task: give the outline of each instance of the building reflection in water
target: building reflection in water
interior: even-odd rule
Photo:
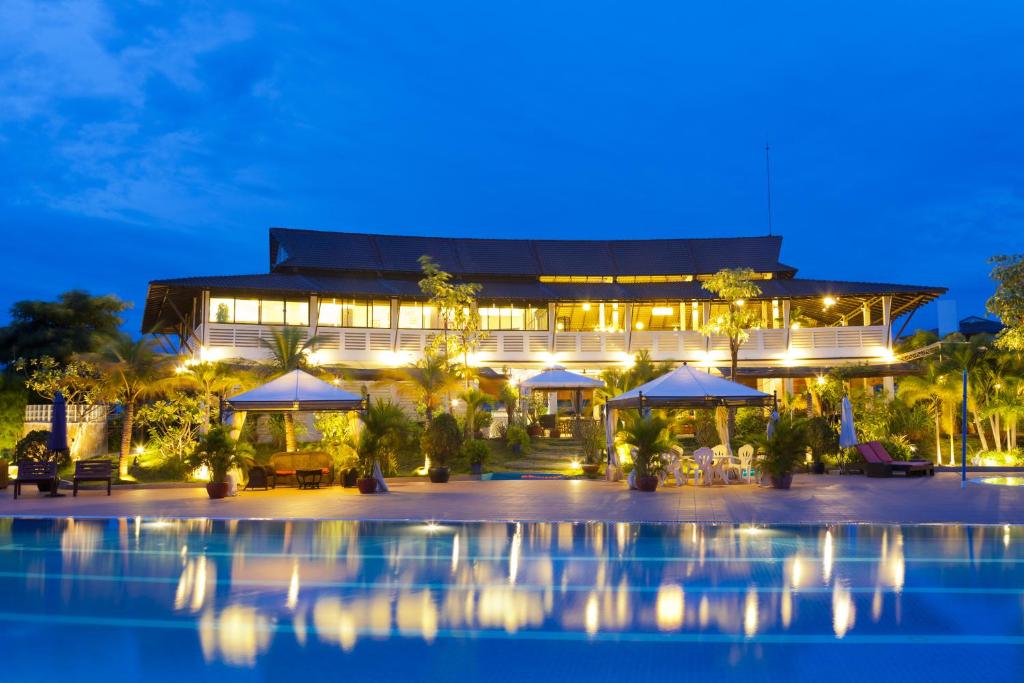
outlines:
[[[169,521],[133,519],[117,520],[59,520],[35,533],[58,552],[8,551],[24,572],[21,591],[38,595],[47,590],[46,576],[61,575],[59,599],[70,606],[88,597],[127,613],[143,604],[157,604],[177,618],[196,624],[202,656],[234,666],[252,666],[269,648],[328,646],[351,652],[362,642],[406,637],[430,644],[447,634],[470,638],[483,631],[514,637],[525,632],[557,632],[560,638],[599,639],[623,634],[667,637],[709,634],[732,642],[731,657],[756,657],[761,637],[813,633],[845,640],[858,633],[877,633],[903,621],[905,586],[918,587],[939,571],[958,572],[956,582],[981,582],[980,574],[999,581],[998,566],[980,558],[1011,555],[1019,528],[856,526],[778,528],[749,526],[531,523],[489,524],[395,524],[360,522],[222,522],[210,520]],[[952,570],[935,563],[912,563],[908,546],[924,556],[956,560]],[[14,520],[8,535],[42,521]],[[1012,608],[1021,613],[1024,606],[1013,600]]]

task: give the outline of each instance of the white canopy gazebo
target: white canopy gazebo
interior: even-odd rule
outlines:
[[[343,390],[302,370],[296,369],[261,386],[228,399],[225,403],[236,412],[256,411],[271,412],[306,411],[357,410],[363,408],[363,400],[361,396]]]
[[[612,426],[617,423],[617,410],[635,408],[641,411],[650,408],[707,408],[753,406],[769,406],[775,401],[773,396],[744,385],[684,364],[674,370],[631,390],[610,399],[606,403],[606,442],[610,465],[615,465],[614,440],[614,430]]]
[[[534,391],[556,392],[560,390],[572,390],[576,419],[579,419],[582,409],[582,391],[602,388],[605,384],[602,380],[569,371],[562,366],[553,366],[519,383],[521,390]]]

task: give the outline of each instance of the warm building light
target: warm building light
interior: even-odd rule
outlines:
[[[563,322],[560,321],[556,323],[556,330],[560,332],[564,331],[565,327]]]
[[[799,329],[801,326],[799,322],[794,322],[791,324],[791,328],[794,329]]]
[[[450,403],[453,409],[459,405],[459,399],[455,398],[454,398],[452,399],[451,399]]]
[[[817,384],[820,385],[824,385],[826,382],[826,378],[822,375],[818,375],[816,379]]]
[[[587,302],[583,302],[581,306],[582,310],[586,312],[586,311],[590,311],[591,307],[591,304]]]
[[[572,470],[576,470],[580,469],[581,465],[580,461],[575,458],[570,461],[570,469]]]
[[[837,303],[837,299],[831,296],[825,296],[823,299],[823,306],[827,309],[833,306]]]
[[[642,330],[644,329],[644,325],[642,322],[638,322],[635,324],[635,328],[638,330]]]
[[[745,300],[743,299],[737,299],[734,303],[735,305],[739,307],[743,307],[745,304]]]
[[[657,306],[653,307],[651,312],[653,316],[669,316],[674,314],[674,309],[671,307]]]

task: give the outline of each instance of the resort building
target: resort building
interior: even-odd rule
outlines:
[[[291,326],[322,339],[314,355],[317,364],[355,369],[368,381],[380,370],[414,363],[440,332],[437,314],[420,291],[419,256],[428,255],[459,281],[480,283],[479,312],[486,335],[472,360],[486,377],[514,379],[556,363],[586,374],[630,363],[637,353],[647,351],[653,360],[721,368],[729,366],[728,339],[701,331],[727,305],[702,287],[705,280],[723,268],[747,267],[756,272],[762,295],[743,304],[757,312],[759,320],[740,350],[741,376],[762,389],[793,392],[793,380],[806,380],[838,365],[856,365],[863,376],[884,379],[900,373],[891,345],[914,310],[945,292],[941,287],[797,278],[797,269],[780,261],[781,236],[727,238],[595,240],[521,240],[413,237],[271,228],[268,273],[160,279],[150,283],[143,321],[144,331],[175,336],[182,353],[195,358],[258,361],[266,354],[259,341],[281,326]]]

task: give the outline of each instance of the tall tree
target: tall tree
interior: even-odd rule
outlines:
[[[134,416],[138,401],[146,396],[157,392],[174,380],[170,369],[174,358],[157,352],[155,340],[143,337],[137,341],[122,337],[106,345],[98,358],[105,375],[107,393],[114,400],[120,403],[123,409],[122,433],[119,456],[119,474],[123,479],[127,474],[131,451]]]
[[[441,351],[445,360],[450,362],[453,357],[462,358],[458,371],[468,388],[474,371],[471,365],[470,355],[475,351],[480,341],[488,336],[481,328],[481,322],[476,303],[481,284],[475,283],[453,283],[451,274],[444,271],[426,254],[418,258],[424,278],[419,281],[420,290],[430,299],[430,304],[436,308],[443,327],[443,335],[434,338],[435,349]]]
[[[935,434],[935,458],[939,465],[942,461],[941,428],[951,411],[943,411],[947,404],[956,404],[956,388],[948,369],[938,360],[926,363],[921,374],[904,377],[899,384],[899,395],[911,403],[924,402],[933,418]],[[952,465],[953,455],[951,451],[950,457]]]
[[[999,317],[1005,327],[998,335],[996,343],[1001,348],[1014,351],[1024,351],[1024,254],[995,256],[989,261],[995,265],[990,275],[997,283],[996,291],[987,303],[987,310]]]
[[[305,369],[309,364],[309,354],[323,339],[317,335],[304,340],[302,329],[295,327],[285,327],[274,331],[272,337],[268,339],[261,338],[260,344],[271,353],[270,365],[273,370],[273,376],[279,376],[297,369]],[[285,434],[286,449],[290,452],[297,450],[297,441],[293,413],[286,411],[283,414]]]
[[[702,331],[709,335],[720,335],[728,338],[730,353],[730,379],[736,380],[739,349],[749,338],[749,329],[758,322],[759,316],[752,306],[746,306],[747,301],[760,295],[762,289],[754,282],[755,274],[750,268],[722,269],[702,284],[703,288],[726,303],[726,310],[713,316],[704,327]]]
[[[19,358],[35,359],[50,356],[60,363],[67,363],[75,354],[97,352],[120,335],[119,328],[123,322],[120,314],[131,305],[113,295],[95,296],[81,290],[71,290],[60,295],[57,301],[41,301],[25,300],[16,302],[10,309],[11,322],[0,330],[0,363],[8,364]]]

